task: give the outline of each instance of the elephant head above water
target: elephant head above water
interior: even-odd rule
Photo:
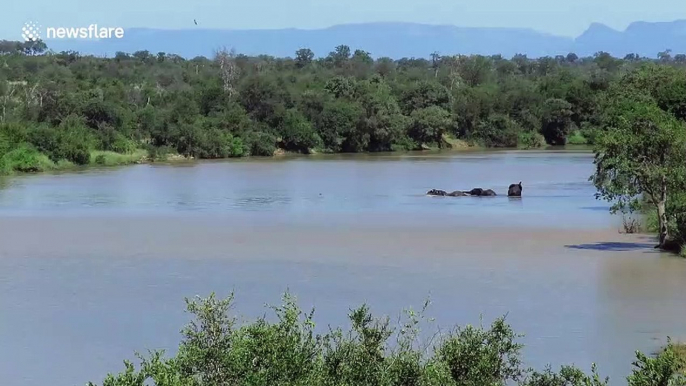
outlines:
[[[522,189],[522,183],[521,181],[517,184],[511,184],[509,187],[508,192],[508,196],[511,197],[521,197]]]

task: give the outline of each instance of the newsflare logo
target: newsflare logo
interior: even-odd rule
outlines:
[[[27,42],[41,40],[41,26],[34,22],[30,22],[26,22],[22,28],[22,38]]]
[[[23,24],[21,37],[27,42],[40,40],[44,38],[49,39],[99,39],[124,38],[124,29],[121,27],[100,27],[96,24],[91,24],[86,27],[46,27],[43,35],[43,27],[36,22],[30,21]]]

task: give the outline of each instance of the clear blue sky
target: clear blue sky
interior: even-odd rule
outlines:
[[[237,29],[254,28],[319,28],[341,23],[383,21],[400,21],[485,27],[528,27],[558,35],[577,36],[592,22],[600,22],[621,30],[633,21],[669,21],[686,18],[686,0],[425,0],[88,0],[7,0],[9,4],[3,5],[4,11],[0,17],[0,39],[19,39],[21,28],[26,21],[35,21],[46,27],[79,27],[95,23],[107,27],[195,28],[193,18],[197,19],[200,27]]]

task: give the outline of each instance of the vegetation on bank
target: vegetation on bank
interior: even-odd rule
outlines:
[[[612,211],[632,212],[643,210],[653,211],[658,237],[658,248],[679,251],[686,242],[686,169],[686,78],[677,68],[650,66],[626,74],[608,89],[609,98],[602,106],[603,111],[594,140],[596,172],[591,178],[598,190],[597,197],[613,202]]]
[[[350,311],[350,329],[334,328],[323,334],[316,332],[313,312],[304,314],[290,295],[285,294],[283,305],[273,308],[274,318],[263,317],[248,323],[239,323],[230,312],[232,297],[220,300],[214,296],[187,300],[187,309],[194,317],[182,330],[183,337],[175,356],[169,357],[162,352],[152,352],[140,358],[140,367],[126,360],[122,373],[107,375],[102,386],[214,386],[229,385],[374,386],[432,386],[474,386],[515,384],[525,386],[604,386],[609,380],[600,376],[593,365],[590,375],[573,366],[562,366],[558,372],[549,367],[538,371],[525,368],[522,362],[520,336],[500,317],[487,327],[469,325],[428,335],[420,329],[431,321],[421,312],[406,311],[394,326],[388,318],[375,318],[366,305]],[[629,386],[686,386],[686,377],[683,373],[684,357],[679,355],[681,348],[670,344],[653,358],[637,352],[633,371],[626,381]]]
[[[297,51],[292,58],[250,57],[225,50],[218,51],[214,57],[186,59],[170,53],[118,53],[112,58],[89,57],[75,52],[52,52],[41,42],[0,42],[0,154],[3,171],[37,171],[72,165],[126,163],[139,161],[137,153],[145,149],[153,160],[165,155],[199,158],[220,158],[273,154],[277,151],[304,152],[359,152],[421,149],[465,146],[536,148],[545,145],[592,144],[601,125],[603,110],[610,89],[627,75],[647,66],[677,81],[686,74],[683,58],[664,52],[655,60],[631,55],[619,60],[601,52],[587,59],[573,55],[532,59],[519,55],[509,59],[498,56],[445,56],[435,53],[430,58],[374,59],[369,53],[342,45],[320,58],[306,48]],[[664,102],[678,104],[682,95],[675,85]],[[90,156],[94,151],[111,152],[95,158]],[[6,154],[21,148],[20,154]]]

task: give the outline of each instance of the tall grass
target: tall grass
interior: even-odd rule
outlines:
[[[124,154],[110,151],[100,151],[102,150],[91,151],[90,156],[90,164],[105,166],[115,166],[133,164],[142,162],[147,159],[148,154],[146,150],[138,149],[133,152]]]
[[[567,144],[574,145],[585,145],[589,143],[588,139],[584,136],[580,130],[576,130],[571,133],[567,140]]]

